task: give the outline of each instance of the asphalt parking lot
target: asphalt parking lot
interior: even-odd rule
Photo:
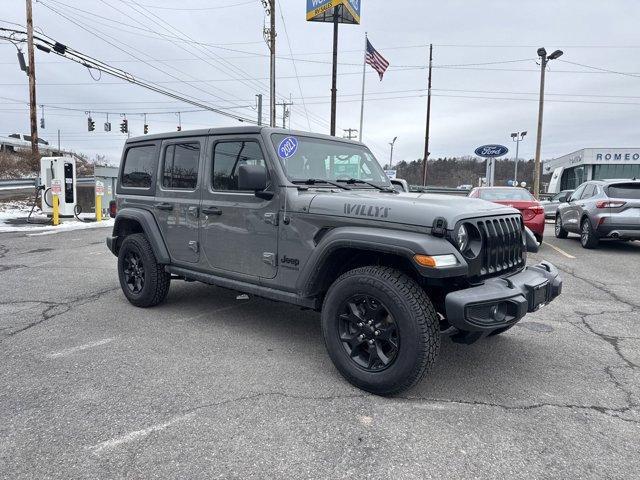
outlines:
[[[167,303],[147,311],[130,306],[119,290],[115,259],[104,246],[105,228],[44,235],[0,234],[0,477],[7,478],[454,478],[636,478],[640,469],[640,243],[604,244],[597,251],[583,251],[576,236],[557,241],[549,224],[546,243],[529,261],[550,260],[564,272],[564,293],[557,301],[528,317],[508,333],[467,347],[444,340],[438,365],[422,382],[399,398],[381,398],[361,392],[339,377],[323,348],[318,314],[257,298],[237,299],[238,293],[195,283],[173,282]]]

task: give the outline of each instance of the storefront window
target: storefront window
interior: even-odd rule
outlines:
[[[587,181],[586,169],[585,166],[577,166],[571,168],[565,169],[562,175],[561,182],[561,186],[560,190],[573,190],[581,184]]]
[[[603,165],[594,165],[593,176],[593,180],[616,179],[625,179],[640,178],[640,164],[607,164]]]

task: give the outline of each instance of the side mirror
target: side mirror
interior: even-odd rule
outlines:
[[[539,250],[539,246],[533,233],[529,228],[525,226],[526,249],[527,252],[533,253],[537,253]]]
[[[265,167],[260,165],[241,165],[238,169],[238,190],[251,191],[259,192],[265,189],[267,185],[267,172]]]

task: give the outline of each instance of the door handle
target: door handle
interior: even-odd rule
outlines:
[[[202,209],[202,213],[206,215],[222,215],[222,210],[216,207],[205,207],[203,208]]]
[[[173,206],[172,204],[163,202],[164,203],[161,203],[155,204],[155,208],[159,210],[171,211],[173,210]]]

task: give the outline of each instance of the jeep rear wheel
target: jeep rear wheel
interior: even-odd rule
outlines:
[[[134,305],[140,307],[149,307],[154,306],[164,301],[168,293],[170,284],[170,274],[164,271],[164,267],[158,264],[152,248],[144,234],[132,234],[125,238],[120,248],[118,256],[118,271],[120,284],[125,297]]]
[[[390,395],[398,393],[416,384],[435,361],[440,347],[439,317],[424,290],[412,279],[398,270],[384,267],[367,266],[352,270],[339,277],[330,288],[325,298],[322,313],[322,330],[328,353],[339,372],[350,382],[361,389],[380,395]]]

